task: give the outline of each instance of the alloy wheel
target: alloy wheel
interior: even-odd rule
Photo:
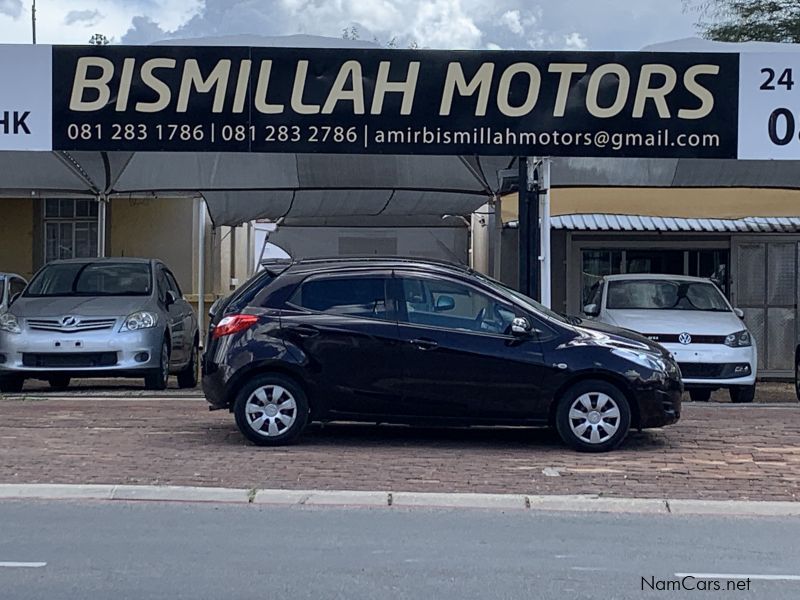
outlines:
[[[283,434],[292,427],[297,418],[298,413],[296,400],[287,389],[278,385],[268,385],[255,389],[246,402],[245,412],[248,425],[258,434],[265,437],[275,437]]]
[[[594,393],[590,392],[581,395],[574,401],[569,410],[569,424],[574,435],[579,439],[590,444],[600,444],[610,439],[616,432],[620,425],[621,414],[618,405],[612,397],[600,392]]]

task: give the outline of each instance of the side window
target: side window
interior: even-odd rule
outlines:
[[[176,294],[177,298],[182,298],[183,294],[174,276],[171,271],[165,269],[165,273],[167,280],[170,291],[171,290]]]
[[[162,303],[166,303],[167,291],[169,288],[169,283],[163,268],[158,268],[157,273],[157,289],[159,301]]]
[[[25,289],[26,283],[22,280],[14,277],[11,281],[9,289],[9,297],[12,297],[21,292]]]
[[[357,277],[346,277],[316,278],[302,283],[289,300],[292,305],[314,311],[342,315],[389,320],[386,302],[386,289],[389,278],[382,276],[373,276]]]
[[[408,323],[477,332],[504,334],[508,333],[515,314],[511,307],[472,287],[455,281],[408,277],[402,277],[402,298],[405,308],[405,319]]]
[[[595,304],[599,310],[601,308],[604,285],[604,282],[596,282],[592,287],[588,295],[586,305]]]

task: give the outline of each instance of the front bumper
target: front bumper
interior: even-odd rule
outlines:
[[[749,386],[755,383],[757,375],[757,350],[755,346],[733,348],[719,344],[693,344],[685,345],[668,343],[662,345],[667,349],[686,373],[681,374],[686,387],[716,387]],[[749,365],[749,372],[738,376],[733,373],[734,366]]]
[[[158,327],[129,332],[119,332],[117,323],[113,329],[69,333],[24,329],[19,335],[0,331],[0,375],[13,375],[36,378],[44,378],[55,373],[89,376],[135,375],[149,369],[159,368],[163,331]]]

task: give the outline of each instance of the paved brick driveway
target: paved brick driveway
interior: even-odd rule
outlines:
[[[685,405],[684,417],[678,426],[633,434],[619,452],[603,455],[578,454],[563,448],[553,433],[545,430],[485,429],[463,430],[423,429],[362,425],[334,425],[311,428],[299,445],[276,449],[257,448],[244,442],[227,412],[209,412],[200,398],[12,398],[0,399],[0,483],[138,483],[273,488],[545,493],[549,494],[600,493],[611,496],[800,500],[800,404],[736,406],[732,405]]]

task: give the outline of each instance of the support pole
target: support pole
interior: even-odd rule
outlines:
[[[491,277],[497,280],[501,280],[502,250],[502,202],[500,194],[494,194],[492,203],[494,215],[494,219],[492,223],[492,228],[488,235],[490,235],[492,254]]]
[[[541,185],[539,192],[542,200],[541,205],[542,209],[541,220],[541,246],[540,250],[541,274],[541,303],[551,309],[551,255],[550,232],[550,212],[551,200],[550,196],[551,168],[551,159],[545,156],[541,161],[539,170]]]
[[[198,268],[197,277],[198,299],[198,329],[200,333],[200,339],[201,347],[204,343],[205,335],[205,249],[206,217],[205,199],[201,197],[197,199],[198,229],[197,232],[197,260]]]
[[[539,270],[540,263],[538,259],[540,246],[539,235],[539,200],[538,179],[536,169],[537,163],[533,157],[518,157],[519,167],[519,208],[518,239],[519,270],[519,290],[524,294],[535,299],[539,299],[539,283],[540,279]]]
[[[106,238],[107,216],[107,197],[103,194],[96,196],[97,205],[98,203],[97,230],[97,258],[103,258],[106,256]]]

